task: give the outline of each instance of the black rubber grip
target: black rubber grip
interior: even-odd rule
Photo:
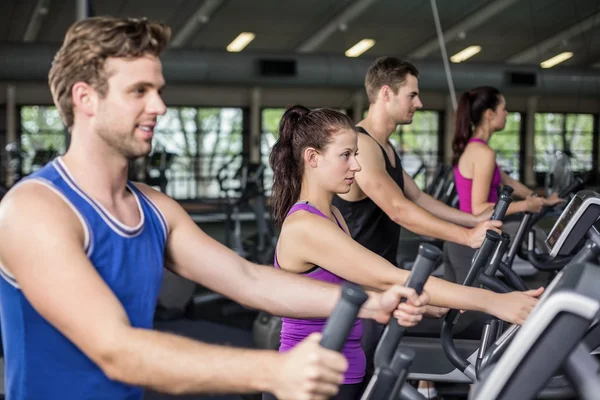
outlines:
[[[489,259],[487,264],[483,273],[491,277],[495,276],[498,266],[502,260],[506,250],[510,243],[510,237],[507,233],[503,232],[501,235],[501,239],[499,243],[497,243],[493,253]]]
[[[507,185],[506,185],[502,188],[501,193],[504,193],[510,196],[514,191],[514,190],[511,186]]]
[[[334,310],[328,319],[323,332],[322,338],[320,342],[321,346],[334,351],[341,351],[345,342],[356,319],[360,308],[369,297],[359,286],[349,283],[345,283],[342,287],[342,295]]]
[[[421,294],[425,283],[442,254],[441,249],[429,244],[420,244],[418,255],[413,265],[411,273],[407,281],[405,286],[415,289],[417,294]],[[375,368],[390,364],[391,359],[395,352],[397,346],[404,334],[406,329],[398,324],[396,320],[392,318],[386,327],[380,340],[377,346],[374,358]]]
[[[505,192],[502,192],[497,203],[496,204],[492,215],[491,220],[501,220],[503,219],[510,204],[513,200],[511,196]]]

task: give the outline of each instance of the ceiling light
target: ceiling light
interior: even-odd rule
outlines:
[[[357,57],[359,56],[374,46],[375,42],[375,40],[371,39],[363,39],[346,51],[345,54],[348,57]]]
[[[255,38],[255,34],[250,32],[241,32],[227,47],[227,51],[232,52],[240,52]]]
[[[470,46],[450,57],[450,60],[455,63],[459,63],[465,61],[470,58],[477,54],[481,51],[481,46]]]
[[[542,68],[551,68],[558,64],[563,62],[573,57],[573,53],[571,52],[564,52],[562,53],[557,55],[549,59],[544,61],[540,64]]]

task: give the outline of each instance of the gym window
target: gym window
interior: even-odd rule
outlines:
[[[261,158],[262,163],[266,166],[263,179],[266,196],[270,196],[273,182],[273,172],[269,164],[269,159],[272,148],[278,138],[278,129],[280,120],[286,109],[284,108],[264,108],[261,113],[261,142],[260,146]]]
[[[21,175],[25,176],[34,172],[42,167],[57,156],[65,153],[68,141],[68,135],[56,107],[52,106],[34,106],[22,106],[20,109],[20,127]]]
[[[535,133],[534,137],[535,155],[535,172],[542,173],[549,171],[557,151],[565,153],[570,159],[572,171],[580,172],[592,171],[593,162],[593,132],[594,118],[592,114],[539,113],[535,113]]]
[[[207,108],[178,107],[167,109],[166,114],[158,118],[153,143],[153,152],[150,156],[147,164],[146,175],[154,186],[160,187],[162,172],[167,183],[163,188],[168,195],[178,200],[204,198],[217,198],[221,196],[217,175],[222,168],[234,170],[237,168],[228,162],[232,157],[242,151],[243,143],[242,127],[243,123],[243,113],[241,108]]]
[[[496,159],[499,166],[516,180],[520,180],[520,172],[521,162],[520,158],[521,142],[521,125],[522,115],[518,112],[510,112],[507,117],[505,128],[503,131],[494,133],[489,143],[490,147],[496,152]]]

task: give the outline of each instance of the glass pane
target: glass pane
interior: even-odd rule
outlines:
[[[505,129],[503,131],[494,133],[489,142],[490,147],[495,150],[497,157],[497,162],[499,166],[513,177],[518,180],[520,179],[519,168],[520,170],[520,140],[521,118],[521,114],[517,112],[508,113]]]
[[[175,199],[217,198],[222,195],[217,178],[219,172],[224,165],[223,175],[233,175],[235,169],[233,164],[228,163],[232,156],[241,152],[243,147],[242,124],[243,114],[241,108],[202,108],[181,107],[177,108],[169,108],[164,116],[159,117],[155,131],[153,156],[158,157],[161,152],[170,153],[174,155],[171,163],[165,172],[168,182],[166,192]],[[155,168],[154,174],[158,175],[158,168]]]
[[[588,171],[592,169],[593,143],[593,115],[589,114],[571,114],[541,113],[536,115],[535,148],[535,169],[539,172],[544,172],[549,170],[556,151],[560,150],[571,157],[571,166],[574,171]]]
[[[20,137],[22,164],[22,174],[27,175],[42,167],[48,162],[57,156],[65,153],[66,149],[66,130],[62,122],[57,108],[53,106],[24,106],[20,108],[21,118],[21,133]]]
[[[262,110],[262,124],[261,147],[261,161],[266,166],[264,174],[264,179],[265,191],[267,195],[270,195],[273,181],[273,173],[271,167],[270,169],[269,160],[271,150],[278,138],[278,132],[280,120],[286,109],[284,108],[266,108]]]
[[[439,149],[438,145],[439,139],[439,113],[436,111],[416,111],[411,125],[400,125],[399,145],[396,145],[402,161],[403,169],[414,178],[417,185],[423,189],[429,182],[437,166],[438,162]]]
[[[578,171],[590,171],[592,168],[593,144],[593,115],[589,114],[566,114],[566,142],[570,151],[572,169]]]
[[[536,172],[545,172],[549,170],[556,150],[563,150],[563,138],[564,114],[552,113],[535,113],[535,131],[534,135],[535,157],[535,163],[534,167]]]

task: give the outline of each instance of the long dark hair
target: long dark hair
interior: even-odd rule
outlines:
[[[482,86],[463,93],[459,100],[456,113],[455,124],[454,137],[452,145],[453,153],[453,165],[457,165],[460,157],[464,151],[469,140],[473,134],[473,127],[477,127],[480,123],[484,113],[488,109],[495,110],[500,102],[500,91],[494,87],[486,86]]]
[[[319,109],[311,110],[303,106],[297,105],[290,108],[283,114],[279,126],[279,137],[272,149],[269,162],[274,174],[274,179],[271,198],[271,205],[274,218],[278,225],[282,224],[287,214],[300,195],[303,171],[303,151],[309,147],[319,150],[324,150],[333,139],[333,135],[342,130],[355,130],[354,123],[346,114],[330,109]]]

